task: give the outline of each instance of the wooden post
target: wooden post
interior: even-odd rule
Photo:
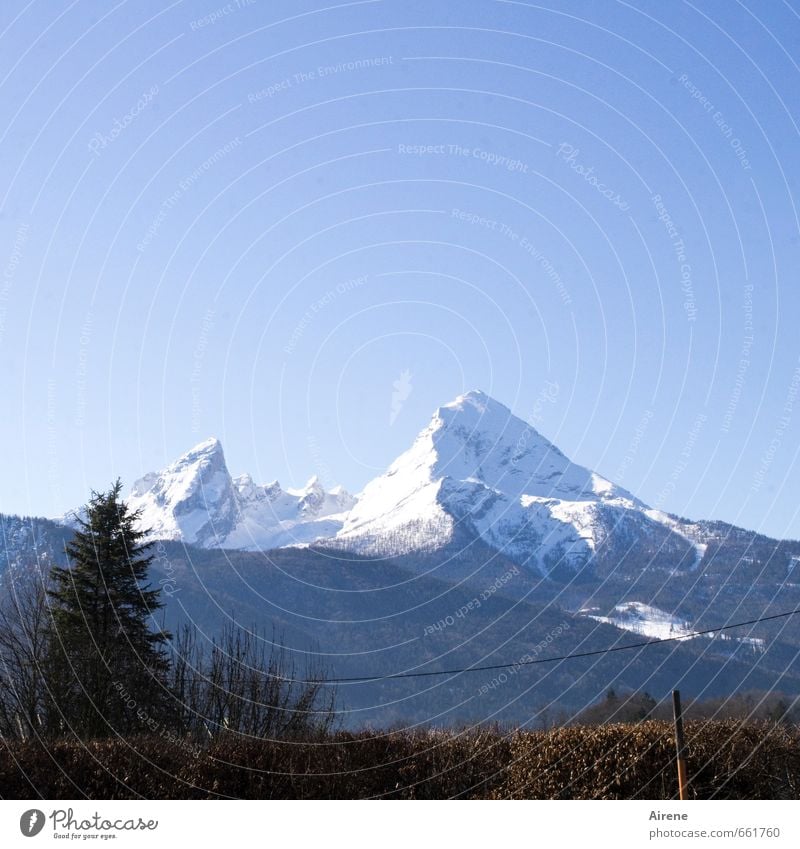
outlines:
[[[677,758],[677,765],[679,789],[679,797],[681,801],[687,799],[687,782],[688,784],[686,757],[686,747],[684,734],[683,721],[680,698],[680,694],[678,690],[674,690],[672,694]]]

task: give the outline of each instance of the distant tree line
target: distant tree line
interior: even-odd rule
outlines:
[[[139,527],[140,513],[129,510],[122,497],[119,480],[107,492],[94,494],[77,520],[77,528],[66,548],[67,564],[7,573],[0,609],[0,737],[26,739],[76,738],[82,740],[116,736],[159,735],[172,740],[206,741],[227,733],[280,740],[328,731],[335,720],[334,690],[326,684],[324,670],[310,662],[301,671],[291,661],[288,652],[272,637],[230,625],[208,646],[189,625],[173,636],[155,623],[163,606],[159,590],[148,585],[148,570],[154,558],[147,532]]]
[[[685,698],[683,706],[684,717],[694,720],[722,720],[765,721],[783,725],[800,725],[800,698],[777,692],[746,691],[716,698],[702,699]],[[647,692],[618,692],[612,688],[607,691],[605,696],[570,720],[570,724],[583,725],[598,725],[616,723],[635,723],[650,720],[670,720],[672,716],[672,699],[657,700]]]

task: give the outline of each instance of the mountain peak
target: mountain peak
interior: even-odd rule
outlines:
[[[359,537],[369,552],[390,539],[398,551],[439,547],[454,538],[457,529],[468,529],[507,554],[537,556],[540,562],[562,550],[589,553],[603,529],[596,517],[602,506],[615,505],[621,509],[638,508],[629,494],[587,469],[572,462],[529,423],[514,415],[509,408],[479,390],[470,390],[437,410],[428,426],[418,436],[411,448],[395,460],[385,474],[368,483],[346,520],[338,539],[358,545]]]
[[[306,483],[304,488],[304,492],[319,491],[323,490],[323,488],[318,475],[315,474],[310,477]]]
[[[480,435],[484,435],[493,442],[503,439],[516,438],[517,431],[527,430],[529,435],[535,432],[512,413],[510,409],[480,390],[472,390],[459,396],[449,403],[437,409],[432,420],[430,428],[435,432],[446,430],[460,437],[461,441],[476,439]]]
[[[472,410],[479,413],[499,414],[508,416],[512,415],[509,409],[480,389],[472,389],[458,396],[452,401],[439,408],[440,411],[445,410],[462,412]]]
[[[238,502],[232,481],[226,465],[221,443],[217,438],[211,437],[196,445],[162,471],[149,473],[134,483],[127,503],[134,509],[141,510],[143,526],[155,536],[166,538],[180,538],[190,543],[216,545],[230,531],[238,516]]]
[[[484,407],[490,402],[497,403],[481,389],[472,389],[459,395],[452,401],[448,404],[444,405],[446,407],[459,407],[468,404],[478,407]]]
[[[183,454],[161,472],[150,472],[134,482],[131,495],[135,498],[143,496],[157,487],[162,490],[178,482],[185,489],[191,489],[197,485],[197,479],[201,477],[205,469],[210,468],[227,471],[221,442],[215,437],[210,437]]]
[[[179,458],[178,462],[184,459],[197,459],[208,456],[223,454],[223,449],[221,441],[216,437],[212,436],[196,445],[191,449]]]

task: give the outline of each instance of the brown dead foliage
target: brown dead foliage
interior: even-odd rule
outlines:
[[[559,728],[544,732],[520,731],[508,734],[493,730],[340,733],[290,741],[267,741],[229,735],[199,748],[185,741],[168,741],[155,737],[82,743],[63,741],[47,744],[0,741],[0,793],[3,798],[90,799],[249,798],[335,799],[354,798],[669,799],[677,794],[671,724],[654,721],[631,725]],[[798,798],[800,794],[800,732],[770,723],[687,722],[691,795],[696,798]]]
[[[507,798],[584,799],[677,799],[677,783],[673,729],[670,723],[651,721],[637,724],[617,724],[594,727],[580,726],[555,729],[544,734],[519,732],[510,739],[512,760],[501,796]],[[688,749],[689,795],[694,798],[753,799],[797,798],[800,793],[800,735],[797,730],[766,722],[745,724],[733,720],[688,722],[686,726]]]

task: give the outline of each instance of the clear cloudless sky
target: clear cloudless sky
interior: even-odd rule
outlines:
[[[664,2],[363,0],[354,2],[4,0],[0,34],[0,441],[0,511],[55,516],[120,475],[127,485],[213,434],[222,439],[230,471],[297,487],[313,474],[356,492],[409,445],[437,407],[470,388],[481,388],[530,422],[570,457],[615,480],[653,505],[689,517],[720,518],[780,537],[800,537],[800,232],[798,227],[800,2]]]

